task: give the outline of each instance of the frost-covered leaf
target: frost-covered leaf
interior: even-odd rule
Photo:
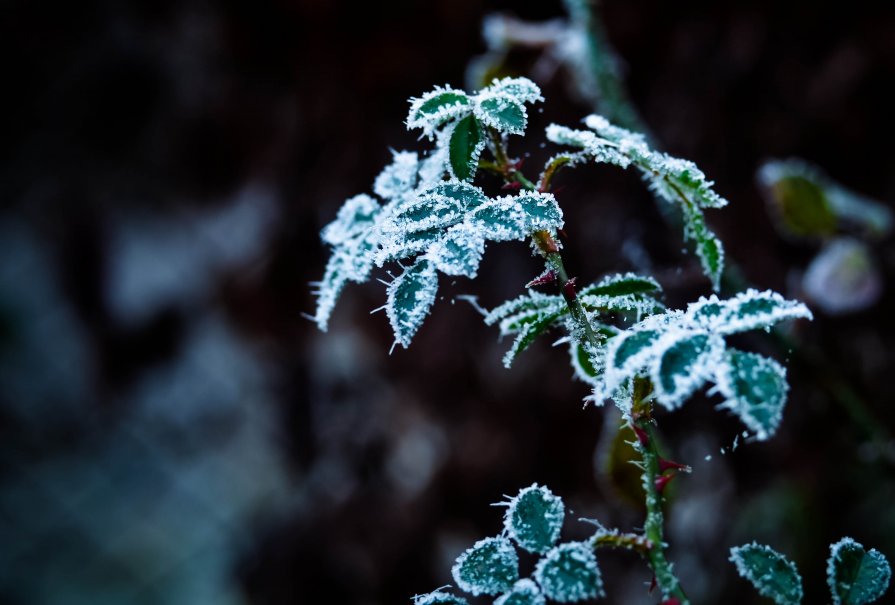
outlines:
[[[600,398],[609,397],[623,382],[646,366],[657,355],[655,346],[662,336],[662,332],[656,328],[652,330],[631,330],[623,332],[609,341],[606,351],[606,369],[604,375],[604,389]]]
[[[543,294],[532,291],[514,299],[507,301],[490,311],[485,317],[485,324],[490,325],[500,322],[501,335],[513,333],[517,330],[521,318],[531,313],[549,314],[565,308],[565,303],[561,296]]]
[[[722,244],[707,227],[701,209],[724,207],[728,202],[712,189],[713,184],[696,165],[689,161],[673,157],[650,149],[643,135],[612,125],[603,116],[592,115],[585,118],[585,124],[592,132],[571,129],[556,125],[548,126],[546,138],[557,143],[570,145],[583,149],[596,163],[611,163],[625,168],[633,163],[639,169],[652,190],[662,199],[681,207],[685,222],[685,237],[693,241],[704,271],[717,291],[723,267],[724,254]]]
[[[413,605],[468,605],[468,601],[464,598],[460,597],[439,590],[429,593],[413,597]]]
[[[509,94],[484,92],[477,97],[475,105],[475,116],[486,126],[495,129],[499,132],[507,134],[523,134],[527,124],[527,113],[524,105]]]
[[[711,280],[714,291],[719,289],[724,266],[724,250],[722,242],[706,225],[703,213],[697,208],[690,206],[684,206],[683,213],[685,224],[684,229],[685,239],[692,241],[704,273]]]
[[[408,129],[421,128],[426,135],[431,135],[438,127],[451,120],[471,112],[471,105],[469,97],[462,91],[447,87],[438,87],[419,98],[412,99],[410,111],[406,122]]]
[[[379,204],[371,197],[365,194],[361,194],[348,199],[339,210],[336,219],[325,227],[321,233],[322,240],[332,246],[337,246],[360,235],[374,224],[375,218],[380,209]]]
[[[834,605],[865,605],[878,600],[887,590],[891,577],[891,568],[885,556],[874,548],[867,552],[862,545],[847,537],[830,546],[830,556],[827,562],[827,583],[830,588]]]
[[[732,548],[731,552],[730,561],[734,563],[740,576],[752,583],[760,594],[773,600],[779,605],[798,605],[801,601],[803,594],[802,581],[795,565],[786,558],[769,547],[754,543]]]
[[[416,186],[419,163],[417,154],[412,152],[393,152],[393,160],[376,178],[374,182],[374,193],[384,199],[391,199],[409,192]]]
[[[785,299],[779,294],[770,290],[764,291],[749,289],[723,302],[713,295],[688,305],[686,316],[697,325],[719,334],[729,334],[762,328],[767,328],[780,321],[798,318],[812,319],[812,314],[803,303]]]
[[[321,331],[327,331],[328,322],[340,294],[348,280],[346,266],[348,259],[342,251],[337,250],[330,258],[326,267],[323,279],[315,284],[315,294],[317,298],[317,305],[314,320]]]
[[[501,537],[491,537],[477,542],[458,557],[452,569],[452,576],[461,589],[476,596],[482,594],[496,595],[510,590],[519,577],[517,553],[509,540]]]
[[[669,409],[674,409],[683,404],[684,400],[701,387],[717,365],[724,349],[724,344],[720,337],[710,335],[706,333],[673,332],[662,338],[662,342],[657,344],[655,358],[651,371],[657,401]]]
[[[445,236],[433,244],[428,250],[426,255],[434,264],[436,269],[447,275],[456,276],[466,276],[470,278],[475,278],[485,247],[485,241],[478,232],[464,224],[454,226],[447,230]]]
[[[385,262],[407,258],[427,250],[444,237],[444,232],[440,227],[417,232],[391,233],[380,243],[381,248],[374,253],[374,258],[376,265],[381,267]]]
[[[417,232],[435,229],[442,229],[460,222],[465,215],[463,205],[458,201],[450,197],[429,192],[424,192],[408,203],[402,206],[383,226],[383,231],[388,234],[400,234],[408,232]]]
[[[504,518],[504,526],[508,535],[527,551],[535,553],[545,553],[555,544],[559,537],[563,522],[565,508],[561,498],[553,494],[549,488],[535,484],[521,490],[517,496],[510,500]]]
[[[470,219],[475,228],[482,232],[488,240],[497,241],[526,240],[534,231],[561,228],[563,224],[562,213],[552,193],[523,192],[516,196],[506,196],[490,200],[475,210]]]
[[[567,312],[564,307],[551,313],[530,313],[514,316],[512,320],[512,327],[508,331],[517,333],[517,335],[511,347],[504,356],[503,361],[504,366],[509,368],[516,357],[530,345],[537,337],[545,332]]]
[[[537,585],[531,580],[526,578],[520,580],[515,583],[510,591],[502,595],[494,601],[494,605],[545,605],[546,602]]]
[[[573,542],[562,544],[550,550],[537,564],[534,575],[546,598],[562,603],[574,602],[604,596],[602,577],[593,550],[587,543]]]
[[[468,115],[456,123],[452,130],[449,145],[449,168],[452,176],[462,181],[472,180],[476,172],[480,154],[485,145],[485,140],[482,127],[474,115]]]
[[[495,78],[487,88],[488,92],[500,94],[506,94],[514,98],[520,103],[532,103],[545,100],[542,98],[540,88],[533,82],[526,78],[512,78],[508,77],[499,80]]]
[[[525,227],[530,232],[537,230],[549,230],[563,228],[563,216],[553,194],[530,191],[523,191],[512,199],[522,213]]]
[[[661,292],[661,286],[653,278],[632,273],[608,275],[598,282],[583,289],[580,295],[622,296],[640,294],[654,295]]]
[[[757,354],[730,349],[725,354],[723,363],[718,365],[714,379],[719,391],[725,400],[720,407],[731,410],[755,434],[757,439],[764,440],[773,435],[781,422],[788,391],[785,368],[772,359]]]
[[[396,342],[407,348],[429,311],[435,299],[438,285],[436,269],[428,260],[421,258],[392,281],[387,288],[387,298],[386,311],[395,335]]]
[[[474,186],[466,182],[454,180],[441,183],[424,192],[421,196],[426,197],[441,198],[453,201],[461,209],[466,212],[470,211],[485,203],[488,199],[481,188]]]

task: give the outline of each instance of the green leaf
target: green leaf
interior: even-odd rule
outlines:
[[[438,285],[436,272],[430,261],[420,257],[414,264],[391,282],[387,289],[387,298],[386,311],[395,335],[396,342],[407,348],[415,334],[423,322],[435,300]]]
[[[370,228],[374,223],[380,208],[379,204],[372,198],[364,193],[346,200],[340,209],[335,220],[324,227],[321,233],[322,240],[332,246],[337,246],[357,237]]]
[[[539,101],[543,101],[539,87],[530,80],[526,78],[512,78],[508,77],[500,80],[494,79],[491,84],[487,87],[487,92],[494,93],[505,94],[514,98],[520,103],[531,103]]]
[[[769,290],[761,292],[754,289],[749,289],[727,300],[721,301],[714,295],[708,298],[701,298],[698,302],[689,304],[686,315],[694,324],[716,333],[726,335],[761,328],[767,328],[780,321],[798,318],[812,319],[812,314],[803,303],[785,299],[779,294]]]
[[[595,365],[593,357],[589,353],[586,347],[580,343],[573,340],[570,343],[570,353],[571,363],[576,377],[586,383],[596,386],[599,382],[599,378],[603,371],[602,364]]]
[[[385,262],[407,258],[427,250],[444,237],[444,231],[440,228],[435,228],[416,232],[407,232],[395,234],[387,240],[374,256],[377,266],[382,266]]]
[[[471,180],[475,175],[480,154],[485,145],[484,134],[480,125],[475,116],[469,115],[457,122],[450,137],[449,150],[450,168],[453,176],[462,181]]]
[[[532,580],[525,578],[516,582],[510,591],[502,595],[494,601],[494,605],[545,605],[545,599],[538,587]]]
[[[778,228],[784,235],[806,238],[821,238],[834,234],[838,225],[838,219],[824,189],[818,181],[806,169],[787,169],[782,164],[776,169],[763,168],[762,175],[768,178],[764,182],[768,199]]]
[[[468,601],[464,598],[455,596],[441,591],[435,591],[422,595],[418,595],[413,598],[413,605],[468,605]]]
[[[657,401],[669,409],[676,409],[694,392],[703,385],[710,374],[710,369],[715,367],[724,347],[722,339],[703,333],[691,333],[683,332],[665,337],[665,346],[660,348],[652,369],[652,379],[654,383]]]
[[[699,259],[705,275],[711,280],[714,291],[720,289],[720,281],[724,266],[724,251],[723,244],[707,226],[702,211],[695,207],[685,205],[683,211],[685,226],[685,238],[694,242],[695,251]]]
[[[562,544],[550,550],[537,564],[534,575],[546,598],[562,603],[568,603],[604,596],[602,577],[592,548],[588,543],[572,542]]]
[[[779,605],[798,605],[801,601],[803,596],[802,581],[795,565],[786,558],[769,547],[754,543],[732,548],[731,552],[730,561],[734,563],[740,576],[752,583],[760,594],[773,600]]]
[[[509,591],[519,577],[518,557],[510,541],[501,537],[491,537],[477,542],[458,557],[452,569],[452,576],[461,589],[475,596],[482,594],[494,595]]]
[[[468,228],[464,223],[450,228],[443,238],[429,248],[427,256],[435,265],[436,269],[447,275],[458,276],[476,277],[478,267],[484,252],[485,242],[476,231]]]
[[[652,277],[636,275],[632,273],[609,275],[597,282],[583,289],[580,294],[584,296],[588,294],[606,296],[622,296],[640,294],[652,295],[661,292],[661,287]]]
[[[411,107],[407,120],[407,129],[421,128],[426,135],[431,135],[436,128],[449,121],[459,117],[471,111],[470,100],[464,91],[437,87],[434,91],[424,94],[421,98],[411,99]]]
[[[466,182],[454,180],[438,184],[421,195],[436,196],[443,197],[454,201],[463,211],[468,212],[485,203],[488,199],[481,188],[472,185]]]
[[[549,488],[534,484],[520,491],[518,495],[509,502],[504,518],[504,526],[508,535],[527,551],[535,553],[544,553],[550,549],[559,538],[564,518],[565,507],[561,499],[553,494]]]
[[[527,123],[527,115],[524,105],[508,94],[482,92],[479,96],[475,108],[475,115],[484,125],[493,128],[502,133],[511,134],[523,134]]]
[[[484,320],[487,326],[501,321],[501,329],[503,334],[510,333],[516,327],[512,321],[505,324],[504,320],[513,316],[536,310],[547,312],[555,311],[563,307],[565,303],[561,297],[556,295],[548,295],[532,291],[505,302],[487,313]]]
[[[522,213],[525,227],[529,232],[539,230],[563,228],[563,216],[553,194],[530,191],[525,191],[511,198]]]
[[[505,367],[509,368],[518,355],[528,347],[537,337],[545,332],[560,318],[565,314],[567,310],[563,309],[550,313],[542,313],[538,312],[517,316],[512,329],[517,332],[517,336],[512,345],[503,358],[503,363]]]
[[[647,360],[638,361],[662,335],[656,330],[642,330],[621,334],[618,338],[611,341],[614,346],[612,350],[611,360],[613,368],[625,373],[630,373],[636,366],[640,366]]]
[[[833,598],[833,605],[865,605],[878,600],[887,590],[891,577],[891,568],[885,556],[874,548],[867,552],[862,545],[847,537],[830,546],[830,556],[827,562],[827,582]]]
[[[757,439],[764,440],[775,433],[781,422],[788,391],[785,369],[775,361],[763,356],[730,348],[725,354],[723,363],[719,365],[714,379],[720,392],[726,398],[720,407],[728,409],[737,416],[751,430],[755,433]]]

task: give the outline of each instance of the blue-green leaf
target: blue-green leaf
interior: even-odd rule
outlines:
[[[518,557],[510,541],[501,537],[491,537],[477,542],[458,557],[452,569],[452,576],[461,589],[476,596],[482,594],[496,595],[508,591],[519,578]]]
[[[674,409],[682,405],[685,400],[704,384],[718,363],[724,349],[723,340],[705,333],[680,332],[671,334],[663,338],[663,342],[658,344],[656,356],[651,371],[657,402],[669,409]]]
[[[754,432],[757,439],[764,440],[774,434],[779,426],[787,397],[788,387],[785,368],[772,359],[753,353],[730,349],[725,354],[723,363],[717,366],[717,371],[714,379],[725,400],[720,406],[729,410],[738,417],[748,428]]]
[[[392,199],[407,193],[416,186],[418,173],[419,163],[417,154],[412,152],[393,152],[393,160],[375,179],[373,188],[375,193],[383,199]]]
[[[526,578],[520,580],[515,583],[510,591],[502,595],[494,601],[494,605],[545,605],[546,601],[538,587],[532,580]]]
[[[719,290],[724,266],[724,250],[722,242],[717,237],[707,226],[702,212],[699,208],[685,205],[683,209],[685,238],[694,242],[695,251],[699,259],[705,275],[709,277],[715,291]]]
[[[435,300],[438,284],[436,271],[432,264],[424,258],[419,258],[414,264],[391,282],[387,289],[387,298],[386,311],[395,335],[396,342],[407,348],[429,311]]]
[[[444,237],[430,247],[426,255],[434,264],[436,269],[447,275],[458,276],[476,277],[478,267],[484,252],[485,244],[484,240],[476,230],[469,228],[465,223],[449,228]]]
[[[475,115],[485,126],[493,128],[502,133],[511,134],[523,134],[527,123],[527,113],[523,104],[508,94],[483,92],[476,98]]]
[[[767,328],[780,321],[797,318],[812,319],[812,314],[803,303],[784,299],[780,294],[769,290],[762,292],[750,288],[727,300],[721,301],[717,297],[701,298],[698,302],[689,304],[686,316],[696,324],[715,333],[726,335],[761,328]]]
[[[411,100],[411,106],[407,121],[408,129],[421,128],[426,135],[431,135],[438,127],[471,111],[470,100],[464,91],[454,90],[449,87],[437,87],[419,98]]]
[[[862,545],[847,537],[830,546],[830,556],[827,562],[827,582],[831,592],[834,605],[865,605],[878,600],[887,590],[891,577],[891,568],[885,556],[874,548],[867,552]]]
[[[449,167],[453,176],[462,181],[471,180],[475,175],[480,154],[485,144],[484,134],[481,126],[474,115],[469,115],[457,122],[452,131],[449,144]]]
[[[752,583],[760,594],[773,600],[779,605],[798,605],[803,598],[802,580],[795,565],[782,555],[769,547],[754,543],[732,548],[731,552],[730,561],[734,563],[740,576]]]
[[[537,564],[534,575],[546,598],[562,603],[568,603],[604,596],[602,577],[592,547],[586,543],[579,542],[563,543],[550,550]]]
[[[522,490],[509,503],[504,518],[504,525],[509,536],[517,542],[523,549],[536,553],[543,553],[550,549],[558,540],[564,519],[564,505],[561,499],[553,494],[549,488],[534,484]]]
[[[371,197],[365,194],[360,194],[346,200],[338,212],[337,218],[322,229],[321,236],[323,241],[332,246],[337,246],[357,237],[372,226],[380,209],[379,204]]]
[[[661,292],[661,286],[652,277],[639,275],[632,273],[608,275],[598,282],[581,290],[581,295],[619,296],[642,295],[654,295]]]
[[[531,312],[514,316],[512,326],[508,331],[517,333],[517,335],[511,347],[504,356],[503,361],[504,366],[509,368],[518,355],[528,347],[537,337],[545,332],[567,312],[566,308],[562,308],[549,313],[537,312]]]
[[[491,93],[506,94],[514,98],[520,103],[531,103],[544,100],[542,96],[539,87],[533,82],[526,78],[512,78],[508,77],[499,80],[495,78],[486,90]]]

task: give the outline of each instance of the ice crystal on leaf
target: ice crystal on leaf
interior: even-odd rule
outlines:
[[[875,549],[866,551],[862,545],[851,538],[846,537],[830,546],[830,556],[827,562],[827,583],[830,589],[834,605],[866,605],[879,599],[887,591],[891,576],[891,568],[885,556]]]
[[[769,547],[754,542],[750,544],[732,548],[731,552],[730,561],[734,563],[740,576],[749,581],[761,595],[769,598],[779,605],[799,605],[803,597],[802,580],[795,565],[784,556]]]
[[[707,382],[714,382],[726,400],[720,406],[736,414],[760,441],[772,435],[779,425],[787,393],[784,369],[776,362],[755,354],[726,349],[723,337],[738,332],[767,327],[786,319],[811,318],[811,312],[801,303],[785,300],[778,293],[748,290],[724,301],[713,295],[690,304],[685,312],[674,310],[650,316],[610,339],[603,351],[605,370],[595,389],[595,401],[601,401],[611,397],[635,375],[650,376],[655,388],[656,401],[668,409],[674,409]]]
[[[452,576],[461,589],[476,596],[481,594],[496,595],[508,591],[519,578],[518,555],[508,539],[500,537],[491,537],[477,542],[458,557],[452,569]]]

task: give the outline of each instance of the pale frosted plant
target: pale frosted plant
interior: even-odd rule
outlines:
[[[527,284],[528,291],[484,313],[486,322],[514,339],[503,361],[507,367],[540,335],[559,330],[576,376],[592,387],[591,403],[615,402],[634,437],[647,513],[641,531],[626,532],[601,526],[585,541],[559,542],[565,514],[564,502],[545,487],[534,484],[508,500],[502,533],[480,540],[458,557],[451,573],[459,589],[474,596],[489,595],[499,605],[575,602],[604,596],[605,588],[595,552],[603,547],[624,548],[640,553],[653,573],[664,604],[690,603],[666,555],[662,510],[664,486],[678,473],[691,471],[688,466],[663,458],[658,452],[653,413],[657,407],[673,412],[707,384],[709,397],[720,396],[718,407],[736,415],[757,441],[770,438],[781,425],[789,387],[783,365],[771,358],[727,346],[726,337],[812,315],[805,305],[771,292],[749,289],[724,299],[713,293],[678,310],[665,308],[660,284],[652,277],[626,273],[605,276],[588,285],[568,276],[556,232],[565,226],[563,212],[550,190],[556,171],[593,162],[636,168],[659,199],[677,205],[683,213],[685,238],[691,240],[712,288],[718,291],[725,258],[722,243],[706,226],[703,211],[727,205],[695,164],[651,149],[644,136],[616,126],[597,114],[586,117],[583,130],[553,124],[546,128],[546,139],[567,149],[549,158],[535,183],[527,178],[507,150],[508,137],[523,135],[528,125],[527,106],[543,101],[539,88],[526,78],[506,78],[472,94],[445,86],[412,100],[406,126],[419,130],[434,145],[426,155],[399,151],[373,183],[377,199],[364,193],[349,199],[321,235],[333,252],[317,291],[316,324],[324,330],[345,283],[367,281],[377,267],[393,267],[384,307],[397,344],[408,348],[438,298],[439,276],[475,278],[486,247],[493,242],[528,241],[545,263],[544,272]],[[733,559],[740,573],[778,603],[798,603],[802,586],[794,566],[768,548],[755,545],[733,550]],[[863,596],[836,601],[849,604],[866,603],[889,578],[873,550],[866,560],[880,568],[872,573],[847,571],[835,563],[836,591]],[[496,174],[516,193],[492,196],[475,183],[480,169]],[[442,589],[413,598],[416,605],[468,603],[464,597]],[[517,548],[540,556],[529,577],[522,576]]]

